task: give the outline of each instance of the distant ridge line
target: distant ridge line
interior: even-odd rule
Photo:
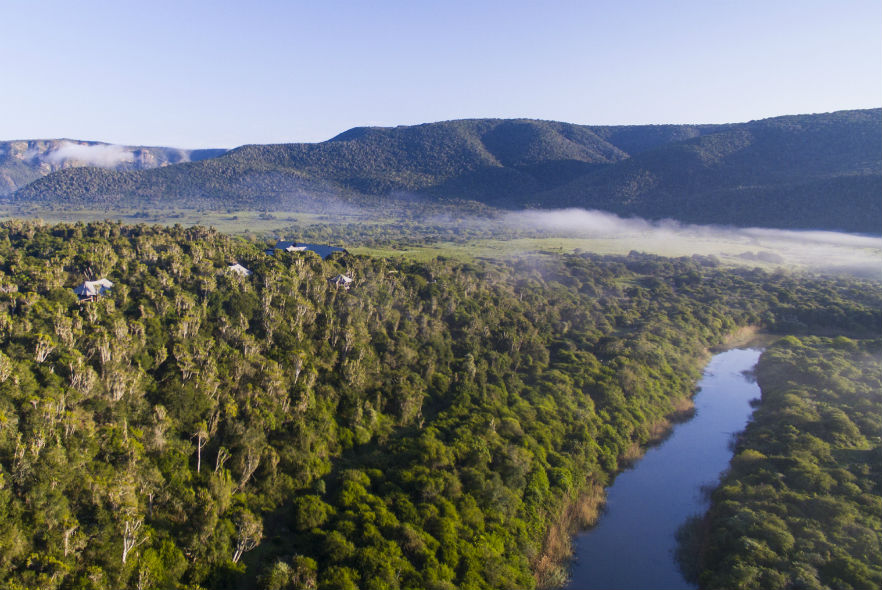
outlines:
[[[145,169],[68,168],[55,171],[18,189],[11,197],[13,203],[76,206],[174,206],[282,208],[302,207],[336,197],[360,206],[370,205],[403,193],[435,200],[468,200],[503,209],[580,207],[651,219],[672,218],[683,222],[882,233],[882,112],[881,108],[808,115],[788,115],[740,123],[591,126],[531,119],[463,119],[396,127],[354,127],[320,143],[254,144],[241,146],[215,157]]]

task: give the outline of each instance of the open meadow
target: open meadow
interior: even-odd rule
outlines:
[[[549,211],[463,213],[453,208],[371,209],[347,208],[323,212],[307,211],[206,210],[186,209],[159,210],[28,208],[0,207],[0,219],[19,218],[40,219],[48,223],[71,223],[109,220],[129,224],[204,226],[253,241],[291,240],[342,246],[355,254],[426,261],[441,257],[464,261],[569,253],[625,254],[634,251],[670,257],[711,256],[722,265],[840,273],[882,279],[882,238],[832,232],[732,228],[688,225],[621,218],[598,212],[579,210]]]

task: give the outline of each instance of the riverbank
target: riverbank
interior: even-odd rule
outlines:
[[[606,488],[610,483],[604,484],[593,478],[583,489],[565,501],[557,517],[550,525],[544,541],[542,551],[531,563],[537,588],[544,589],[559,588],[567,583],[573,552],[572,542],[575,535],[593,527],[601,516],[606,498]],[[648,424],[649,438],[644,444],[632,443],[618,459],[619,468],[611,477],[611,482],[618,475],[630,468],[645,455],[648,450],[661,444],[672,434],[675,426],[691,419],[695,414],[694,398],[697,390],[690,395],[673,400],[673,410],[663,418]],[[714,354],[739,347],[763,346],[777,337],[761,332],[759,326],[746,326],[735,330],[725,337],[719,345],[709,349],[696,362],[705,367]]]
[[[679,555],[692,579],[704,588],[879,588],[882,583],[882,547],[879,542],[882,531],[880,487],[882,464],[882,339],[853,340],[845,337],[787,336],[768,349],[757,366],[756,375],[763,399],[745,430],[739,435],[731,465],[714,489],[708,511],[681,529],[682,550]]]
[[[720,344],[711,348],[709,352],[716,354],[724,352],[728,350],[739,348],[753,348],[762,349],[767,347],[772,343],[782,337],[781,335],[763,332],[759,326],[751,325],[739,328],[729,333]]]
[[[567,500],[555,521],[553,521],[544,540],[542,552],[534,562],[532,566],[538,589],[546,589],[559,588],[567,583],[570,565],[573,554],[572,541],[575,535],[595,525],[602,514],[606,498],[606,486],[593,479],[581,492]],[[671,434],[675,426],[692,418],[695,413],[693,397],[685,397],[674,400],[674,410],[664,418],[648,425],[650,439],[644,446],[633,442],[619,458],[619,470],[612,476],[613,480],[619,474],[630,468],[645,455],[646,451],[664,442]]]
[[[533,565],[537,588],[544,589],[559,588],[567,582],[569,560],[572,556],[572,539],[574,534],[594,525],[600,517],[605,499],[605,487],[597,482],[592,482],[580,493],[566,502],[558,518],[550,526],[543,545],[543,551]]]
[[[706,366],[695,401],[696,415],[694,419],[673,427],[673,433],[663,438],[663,444],[647,447],[643,456],[632,468],[618,474],[613,484],[606,490],[603,514],[594,528],[577,535],[572,542],[573,557],[570,582],[572,588],[682,588],[690,586],[683,578],[673,557],[676,546],[675,532],[688,517],[706,508],[700,491],[708,482],[715,481],[726,467],[731,456],[728,444],[732,432],[743,429],[752,411],[749,401],[757,396],[758,388],[744,373],[755,365],[760,350],[734,349],[714,356]]]

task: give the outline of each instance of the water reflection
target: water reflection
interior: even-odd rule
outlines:
[[[708,506],[702,487],[715,486],[721,472],[726,469],[732,454],[730,443],[732,436],[743,430],[752,412],[750,401],[760,396],[760,392],[752,373],[761,351],[756,349],[734,349],[715,355],[706,368],[695,399],[696,415],[690,421],[676,426],[673,434],[660,445],[651,449],[630,469],[620,474],[609,489],[605,513],[595,527],[576,536],[570,582],[566,588],[579,589],[628,590],[632,589],[659,590],[694,588],[681,574],[674,557],[676,531],[690,516],[705,512]]]

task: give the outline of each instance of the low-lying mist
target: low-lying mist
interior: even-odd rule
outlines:
[[[602,254],[626,254],[632,250],[671,257],[698,255],[718,257],[721,263],[833,274],[846,274],[882,280],[882,237],[826,231],[810,231],[683,224],[673,220],[652,221],[639,218],[623,218],[603,211],[578,209],[503,211],[468,202],[464,205],[443,204],[414,195],[399,194],[387,202],[366,204],[331,198],[320,199],[322,206],[313,212],[322,214],[320,219],[279,229],[279,234],[295,240],[298,235],[327,240],[349,247],[363,247],[367,253],[373,247],[394,246],[401,249],[428,249],[444,256],[457,252],[482,257],[505,257],[538,251],[555,252],[580,250]]]
[[[503,211],[471,201],[443,202],[415,195],[397,194],[392,198],[374,197],[363,199],[340,193],[334,187],[301,178],[294,182],[263,173],[243,180],[255,194],[261,189],[277,191],[276,206],[268,210],[251,203],[233,203],[221,210],[211,199],[187,199],[155,209],[145,201],[117,204],[118,210],[81,210],[9,209],[7,215],[39,217],[52,221],[69,221],[112,218],[127,222],[212,225],[226,232],[251,234],[257,237],[329,243],[367,253],[383,250],[404,254],[409,251],[420,257],[447,256],[498,258],[538,252],[570,252],[579,250],[601,254],[626,254],[633,251],[673,257],[697,255],[717,257],[721,263],[833,274],[847,274],[882,281],[882,237],[826,231],[806,231],[683,224],[672,220],[651,221],[639,218],[624,218],[602,211],[578,209]]]
[[[578,209],[534,210],[506,213],[498,221],[505,226],[547,232],[549,236],[596,240],[602,249],[610,248],[615,241],[618,250],[624,248],[674,256],[697,254],[718,256],[723,262],[757,263],[799,268],[819,272],[844,272],[882,280],[882,237],[823,231],[805,231],[759,228],[741,228],[717,226],[685,225],[672,220],[650,221],[638,218],[622,218],[606,212]]]

